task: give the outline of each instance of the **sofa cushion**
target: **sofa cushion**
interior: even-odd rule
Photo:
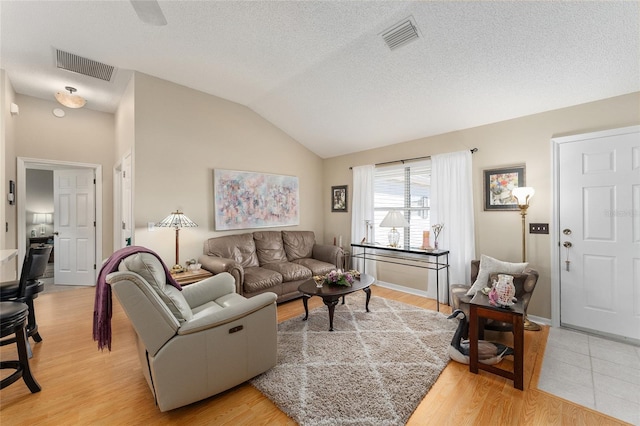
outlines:
[[[244,272],[244,292],[251,293],[257,292],[262,290],[269,289],[282,283],[283,279],[282,275],[275,271],[259,267],[252,267],[250,268],[246,268]]]
[[[281,263],[272,263],[264,265],[262,268],[267,269],[278,272],[283,278],[284,282],[308,279],[312,277],[312,272],[307,268],[301,265],[295,263],[287,262],[283,262]]]
[[[282,231],[282,237],[286,254],[288,260],[291,261],[303,258],[312,258],[313,248],[315,244],[315,234],[311,231]]]
[[[490,275],[495,273],[512,274],[523,273],[529,264],[525,262],[521,263],[512,263],[499,260],[485,255],[481,255],[480,264],[478,275],[476,280],[466,294],[472,297],[478,291],[488,286]]]
[[[225,258],[232,259],[239,263],[244,268],[259,266],[253,235],[249,233],[247,234],[242,234],[211,238],[205,242],[205,254]]]
[[[137,273],[151,286],[167,306],[179,322],[192,319],[192,312],[190,307],[184,297],[179,290],[172,285],[166,283],[166,277],[164,268],[161,262],[153,255],[149,253],[137,253],[124,259],[119,266],[120,271],[125,270]]]
[[[333,270],[336,270],[336,266],[330,263],[320,261],[315,259],[309,258],[303,258],[292,261],[292,263],[298,264],[307,268],[312,271],[312,275],[324,275],[328,273]]]
[[[253,237],[259,264],[262,266],[271,263],[279,263],[287,261],[287,257],[284,248],[281,231],[259,231],[253,233]]]

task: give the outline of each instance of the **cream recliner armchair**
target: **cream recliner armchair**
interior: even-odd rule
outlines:
[[[229,389],[275,366],[277,358],[277,330],[276,293],[264,293],[248,299],[235,293],[235,280],[230,274],[223,273],[184,287],[182,291],[167,283],[163,265],[155,256],[147,253],[137,253],[124,259],[120,264],[118,271],[108,275],[107,280],[132,323],[138,337],[138,350],[143,373],[154,395],[158,407],[163,412],[195,402]]]

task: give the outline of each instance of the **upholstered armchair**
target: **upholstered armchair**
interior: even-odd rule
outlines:
[[[235,293],[235,280],[229,273],[222,273],[196,283],[183,287],[182,291],[167,283],[163,265],[156,257],[148,253],[136,253],[123,259],[117,271],[107,275],[107,281],[132,323],[138,338],[138,350],[143,373],[150,387],[159,408],[163,412],[195,402],[229,389],[275,366],[277,358],[277,341],[276,294],[267,292],[248,299]]]
[[[538,280],[539,275],[537,271],[527,267],[522,273],[510,273],[514,278],[514,284],[516,289],[516,293],[515,297],[519,300],[523,301],[523,305],[525,313],[525,329],[536,329],[537,324],[528,322],[526,315],[528,305]],[[461,309],[465,314],[468,321],[469,316],[469,303],[473,296],[466,294],[477,279],[480,267],[480,260],[472,260],[471,265],[470,284],[452,284],[450,287],[450,299],[452,303],[452,310]],[[489,330],[506,331],[512,330],[511,324],[491,320],[487,320],[485,328]],[[490,287],[493,279],[497,278],[497,274],[491,274],[487,282],[487,287]],[[526,323],[532,324],[528,327]]]

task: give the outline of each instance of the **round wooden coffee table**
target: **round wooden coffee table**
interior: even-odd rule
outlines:
[[[333,331],[333,320],[335,308],[342,296],[344,304],[344,296],[362,289],[366,294],[366,302],[365,307],[367,312],[369,312],[368,306],[371,294],[370,286],[375,281],[372,276],[365,274],[361,274],[359,279],[356,279],[351,286],[347,286],[331,285],[325,284],[321,287],[317,287],[314,280],[310,279],[301,284],[298,289],[303,295],[303,302],[305,310],[305,316],[303,320],[308,320],[308,299],[313,296],[318,296],[322,298],[324,303],[328,308],[329,314],[329,331]]]

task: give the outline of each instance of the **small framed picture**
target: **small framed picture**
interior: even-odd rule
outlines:
[[[347,212],[347,185],[343,185],[341,186],[332,186],[331,191],[331,200],[332,212]]]
[[[525,187],[525,164],[501,168],[497,168],[484,170],[484,182],[483,186],[484,202],[484,211],[491,211],[518,210],[517,200],[512,196],[512,190],[517,187]]]

